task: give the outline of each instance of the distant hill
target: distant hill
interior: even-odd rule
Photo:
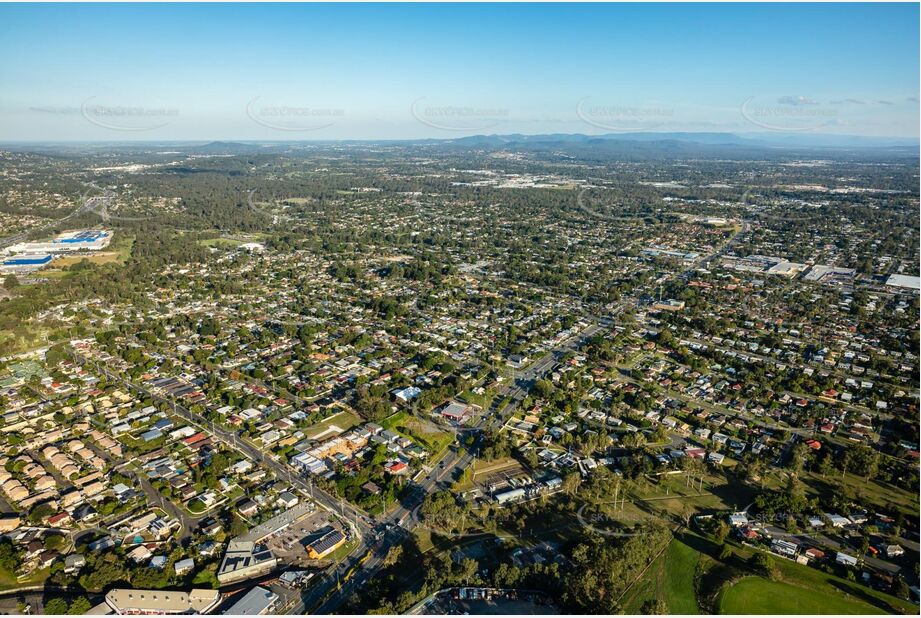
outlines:
[[[252,152],[261,148],[258,144],[226,141],[215,141],[206,144],[186,147],[184,151],[195,154],[240,154]]]
[[[4,148],[48,153],[63,152],[102,152],[109,149],[150,153],[160,148],[195,155],[244,155],[282,153],[307,147],[373,146],[410,147],[421,146],[456,150],[460,153],[466,150],[511,151],[530,153],[537,158],[570,157],[588,161],[675,159],[682,158],[771,158],[812,157],[890,159],[919,159],[919,139],[816,134],[689,132],[636,132],[595,135],[575,134],[500,134],[402,140],[352,140],[228,141],[196,142],[188,141],[112,142],[74,142],[59,144],[36,142],[0,144]]]
[[[550,134],[528,135],[519,134],[501,135],[481,135],[459,138],[451,141],[458,144],[471,145],[500,145],[514,143],[594,143],[613,141],[642,142],[663,142],[672,141],[691,142],[701,144],[742,144],[757,145],[758,141],[740,137],[730,133],[684,133],[672,132],[668,133],[641,132],[637,133],[622,133],[598,135],[570,134]]]
[[[446,140],[459,145],[482,146],[497,146],[510,144],[589,143],[598,143],[614,141],[623,142],[679,142],[714,145],[731,145],[773,147],[783,146],[793,147],[887,148],[896,147],[919,147],[919,140],[912,138],[896,138],[817,134],[753,133],[740,135],[732,133],[704,132],[636,132],[634,133],[615,133],[599,135],[569,134],[550,134],[528,135],[517,134],[501,135],[478,135]]]
[[[444,140],[423,140],[419,143],[436,144],[461,150],[468,149],[503,150],[572,157],[588,161],[669,159],[695,157],[709,158],[812,157],[832,156],[837,158],[855,156],[918,158],[918,140],[909,139],[829,135],[796,135],[763,133],[739,135],[731,133],[653,132],[596,135],[566,134],[525,135],[518,134],[500,135],[480,135]]]

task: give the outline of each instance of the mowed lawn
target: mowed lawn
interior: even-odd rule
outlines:
[[[724,614],[880,614],[884,613],[881,609],[853,598],[848,598],[838,594],[823,594],[785,582],[770,581],[760,577],[746,577],[723,591],[720,600],[720,612]]]
[[[699,614],[699,608],[697,603],[694,582],[700,555],[697,551],[675,538],[670,545],[665,555],[666,563],[664,573],[664,593],[665,599],[671,614]]]
[[[635,583],[622,600],[625,613],[640,614],[643,603],[649,600],[660,599],[666,603],[670,614],[692,615],[701,613],[697,602],[694,582],[698,563],[702,557],[699,552],[675,538],[669,545],[668,549],[652,564],[640,580]]]

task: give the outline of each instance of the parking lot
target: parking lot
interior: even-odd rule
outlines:
[[[319,530],[333,523],[328,513],[324,511],[317,511],[294,523],[275,535],[270,537],[264,541],[283,564],[305,566],[317,566],[318,561],[308,559],[304,540],[316,534]]]

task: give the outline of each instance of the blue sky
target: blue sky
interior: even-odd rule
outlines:
[[[332,139],[448,137],[482,133],[601,133],[639,131],[779,132],[918,137],[919,13],[918,4],[865,4],[421,5],[47,5],[2,5],[0,14],[0,140],[159,139]]]

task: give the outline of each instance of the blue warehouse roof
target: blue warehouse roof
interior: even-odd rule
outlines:
[[[10,257],[3,262],[3,264],[11,266],[16,265],[37,265],[49,263],[52,259],[51,254],[42,254],[40,255],[23,255]]]

